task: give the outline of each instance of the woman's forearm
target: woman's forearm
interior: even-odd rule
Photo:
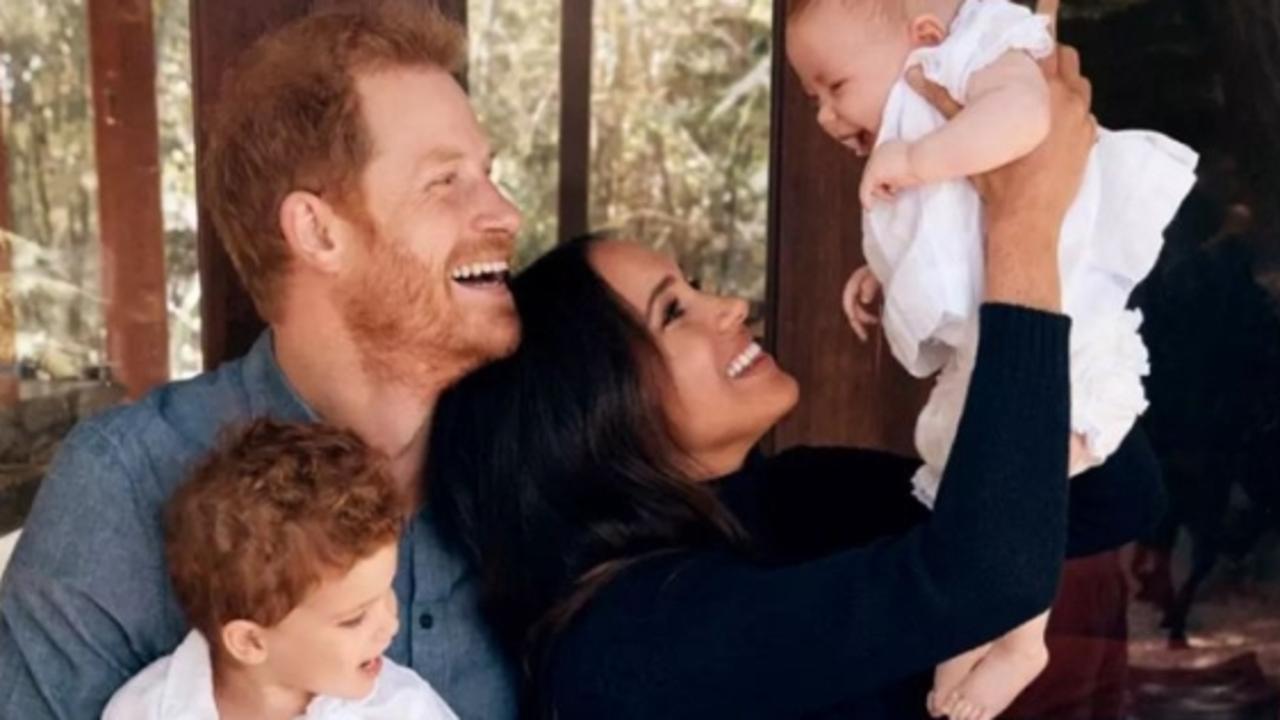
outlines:
[[[1052,312],[1061,310],[1061,281],[1056,253],[1043,252],[1042,248],[1057,248],[1061,226],[1047,224],[1042,217],[1029,210],[1025,215],[1018,217],[1005,217],[1002,222],[988,224],[985,260],[986,276],[984,297],[987,302],[1014,305]]]

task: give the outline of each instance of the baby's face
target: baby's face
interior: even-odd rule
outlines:
[[[397,601],[392,587],[397,561],[397,549],[394,542],[354,565],[346,575],[324,581],[297,607],[278,624],[266,630],[269,664],[279,685],[311,694],[350,699],[364,698],[371,692],[382,665],[381,657],[399,628]]]
[[[787,25],[787,55],[806,92],[818,106],[817,121],[825,132],[860,155],[870,153],[879,132],[883,111],[893,85],[900,77],[912,47],[910,23],[877,11],[869,1],[848,7],[845,3],[829,0],[815,3]]]

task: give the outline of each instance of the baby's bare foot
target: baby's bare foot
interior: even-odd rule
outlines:
[[[1042,672],[1048,661],[1048,654],[1043,644],[1007,643],[996,643],[975,667],[954,693],[943,702],[950,720],[988,720],[997,716],[1006,709],[1021,692]]]
[[[963,681],[968,677],[990,648],[991,644],[986,644],[943,662],[936,667],[933,688],[927,699],[927,709],[932,717],[939,718],[948,714],[949,700],[953,697]]]

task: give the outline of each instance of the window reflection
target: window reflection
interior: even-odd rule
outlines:
[[[1096,0],[1065,4],[1061,37],[1081,50],[1100,123],[1109,128],[1152,128],[1187,142],[1202,154],[1198,184],[1167,233],[1167,243],[1156,269],[1133,298],[1146,317],[1143,333],[1152,357],[1147,387],[1151,406],[1143,420],[1162,467],[1171,505],[1160,527],[1130,555],[1097,558],[1069,567],[1057,608],[1065,626],[1050,640],[1055,666],[1023,698],[1010,717],[1274,718],[1279,711],[1275,689],[1280,681],[1280,483],[1280,192],[1280,1]],[[1126,599],[1122,572],[1129,575],[1135,595],[1131,604]],[[1070,624],[1086,608],[1088,621]]]

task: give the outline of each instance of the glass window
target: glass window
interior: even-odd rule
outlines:
[[[195,192],[195,162],[189,10],[189,0],[153,0],[157,63],[156,81],[165,240],[170,372],[175,379],[193,376],[203,369],[200,333],[200,287],[197,264],[197,206]]]
[[[497,152],[494,172],[496,180],[523,213],[524,223],[515,261],[521,267],[554,245],[557,231],[557,190],[559,177],[560,61],[561,13],[560,2],[499,2],[495,0],[471,0],[467,9],[471,51],[467,80],[476,111]]]
[[[1134,581],[1137,596],[1126,606],[1122,583],[1112,573],[1076,564],[1077,582],[1064,582],[1064,623],[1077,626],[1059,635],[1056,679],[1038,684],[1040,707],[1072,705],[1085,714],[1064,713],[1063,717],[1116,717],[1128,686],[1128,718],[1219,717],[1275,717],[1280,679],[1280,537],[1280,314],[1280,55],[1280,3],[1165,0],[1098,0],[1063,4],[1062,39],[1079,48],[1094,89],[1095,111],[1104,127],[1157,129],[1194,147],[1201,155],[1198,184],[1166,234],[1166,244],[1155,270],[1133,298],[1145,317],[1143,332],[1150,354],[1149,407],[1141,424],[1150,437],[1164,475],[1170,505],[1157,530],[1117,563]],[[1079,579],[1091,574],[1109,579],[1089,586]]]
[[[19,525],[29,505],[39,477],[65,432],[77,421],[120,401],[124,394],[108,372],[98,202],[99,186],[112,178],[100,178],[96,166],[87,14],[85,0],[6,0],[0,4],[0,127],[4,127],[0,155],[7,171],[0,211],[0,376],[0,537]],[[199,286],[196,271],[194,174],[188,1],[154,0],[162,190],[167,262],[171,374],[186,377],[200,370]]]
[[[767,254],[766,227],[769,146],[772,3],[765,0],[636,0],[595,3],[593,47],[590,225],[622,229],[628,235],[672,251],[684,269],[710,289],[763,302]]]
[[[83,2],[68,0],[53,3],[16,0],[0,4],[0,29],[6,114],[5,130],[9,164],[10,247],[13,272],[11,290],[16,312],[16,359],[26,376],[53,379],[76,378],[88,368],[100,367],[105,363],[100,280],[93,125],[89,86],[87,26]]]
[[[710,288],[762,302],[765,286],[772,3],[767,0],[695,0],[677,3],[660,0],[594,3],[589,196],[589,225],[594,229],[615,229],[673,252],[684,268]],[[559,160],[561,3],[557,2],[501,3],[491,0],[472,0],[467,8],[472,56],[467,80],[481,120],[499,150],[498,177],[526,218],[517,258],[524,265],[556,242]]]
[[[79,1],[47,3],[30,0],[8,0],[0,5],[0,121],[3,130],[0,159],[5,165],[0,224],[0,355],[0,490],[0,565],[6,560],[37,487],[39,477],[63,435],[81,414],[114,403],[120,394],[95,381],[105,363],[97,234],[96,177],[84,7]]]

